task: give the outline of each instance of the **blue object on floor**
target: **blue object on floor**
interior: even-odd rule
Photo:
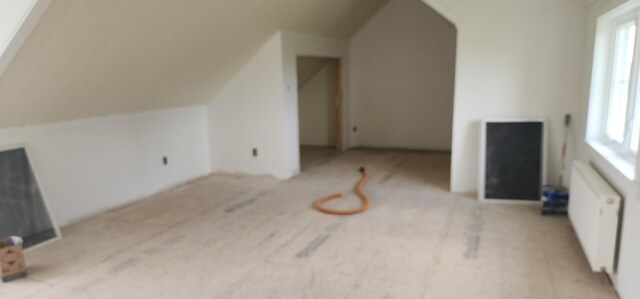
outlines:
[[[548,185],[544,186],[543,193],[543,200],[542,215],[567,215],[569,198],[569,193],[566,187],[560,186]]]

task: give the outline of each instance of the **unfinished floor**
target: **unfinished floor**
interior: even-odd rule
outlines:
[[[63,229],[64,240],[28,253],[29,278],[0,285],[0,298],[358,298],[489,298],[557,298],[617,298],[604,276],[591,273],[567,218],[541,218],[538,207],[526,205],[502,205],[480,204],[473,198],[447,192],[449,155],[433,153],[380,151],[353,151],[339,154],[325,149],[306,149],[303,153],[303,174],[285,183],[265,176],[213,175],[155,196],[137,204],[96,216]],[[360,176],[356,169],[365,165],[372,176],[366,190],[373,199],[372,209],[361,215],[342,217],[321,214],[309,208],[315,198],[338,191],[349,192]],[[357,204],[357,198],[352,195],[336,206],[345,207]]]

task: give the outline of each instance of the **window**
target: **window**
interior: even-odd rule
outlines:
[[[636,102],[638,102],[637,87],[631,89],[632,79],[638,77],[637,69],[634,69],[634,54],[636,47],[636,20],[631,20],[615,26],[615,42],[613,42],[611,69],[610,76],[611,80],[608,95],[606,121],[603,130],[604,140],[617,151],[622,155],[628,158],[635,157],[638,146],[636,138],[635,147],[632,143],[632,131],[639,131],[633,130]]]
[[[599,18],[594,61],[589,121],[588,142],[615,166],[631,179],[635,178],[635,166],[640,140],[640,10],[639,1],[635,1],[636,7],[621,7]]]

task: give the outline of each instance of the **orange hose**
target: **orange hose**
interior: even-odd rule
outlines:
[[[367,194],[364,193],[363,189],[367,182],[369,177],[364,167],[359,169],[362,174],[362,177],[356,186],[355,191],[360,198],[363,204],[360,208],[352,210],[334,210],[323,207],[325,203],[343,196],[342,193],[337,193],[326,196],[321,198],[316,201],[314,205],[315,209],[323,213],[335,215],[352,215],[364,212],[370,207],[370,199]]]

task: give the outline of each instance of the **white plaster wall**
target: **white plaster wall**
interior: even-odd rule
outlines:
[[[538,117],[548,119],[548,181],[555,181],[559,170],[564,114],[571,112],[571,104],[582,96],[584,65],[584,47],[587,10],[586,2],[570,0],[549,0],[527,1],[497,0],[486,1],[464,0],[423,0],[449,19],[453,21],[458,30],[452,155],[451,188],[457,192],[476,192],[477,185],[480,119],[492,117]],[[571,144],[571,156],[576,148]]]
[[[450,22],[419,0],[390,0],[350,41],[351,70],[352,126],[357,126],[359,131],[352,133],[352,146],[358,146],[442,150],[450,150],[452,137],[454,83],[456,47],[456,29]]]
[[[348,45],[349,41],[345,39],[335,39],[290,33],[283,33],[283,60],[284,72],[285,134],[286,138],[285,143],[287,162],[287,166],[291,174],[296,174],[300,172],[299,134],[298,115],[298,98],[296,69],[297,71],[297,56],[306,56],[332,58],[340,59],[341,63],[343,94],[343,107],[342,124],[349,124],[350,99],[349,95],[350,87],[350,83],[348,79],[350,74],[350,66]],[[349,144],[349,128],[345,125],[343,128],[343,138],[342,142],[344,146]]]
[[[271,174],[279,178],[285,179],[294,175],[287,166],[287,161],[285,145],[284,101],[282,55],[282,37],[279,32],[273,36],[215,98],[209,106],[210,134],[212,157],[212,167],[213,171],[232,172],[239,172],[255,174]],[[254,157],[251,152],[254,147],[258,150],[258,156]]]
[[[595,2],[588,10],[587,38],[585,43],[586,51],[584,62],[585,71],[581,77],[582,81],[581,96],[571,102],[572,111],[575,117],[574,139],[577,145],[577,159],[592,162],[609,181],[625,198],[618,267],[617,273],[612,277],[621,299],[627,299],[640,298],[640,286],[637,281],[640,276],[640,236],[637,232],[637,228],[640,227],[640,181],[632,181],[627,178],[602,157],[585,142],[587,135],[587,126],[590,90],[597,22],[598,17],[608,11],[629,1],[617,0]],[[636,173],[640,173],[640,162],[636,167]]]
[[[297,77],[296,72],[297,56],[309,56],[341,58],[346,61],[348,57],[348,42],[344,40],[337,40],[297,34],[279,32],[267,41],[264,45],[243,68],[212,101],[208,108],[209,114],[212,166],[214,171],[260,174],[270,174],[282,179],[291,178],[300,172],[299,133]],[[252,148],[258,149],[258,157],[253,157]]]
[[[300,144],[314,146],[336,146],[336,108],[335,104],[336,100],[336,63],[329,61],[298,91],[299,101]]]
[[[207,137],[207,115],[204,107],[187,108],[114,116],[69,122],[0,130],[0,148],[22,144],[27,145],[47,200],[58,225],[64,225],[107,209],[123,205],[178,184],[210,173]],[[162,164],[162,156],[167,156],[169,161],[167,167]]]

